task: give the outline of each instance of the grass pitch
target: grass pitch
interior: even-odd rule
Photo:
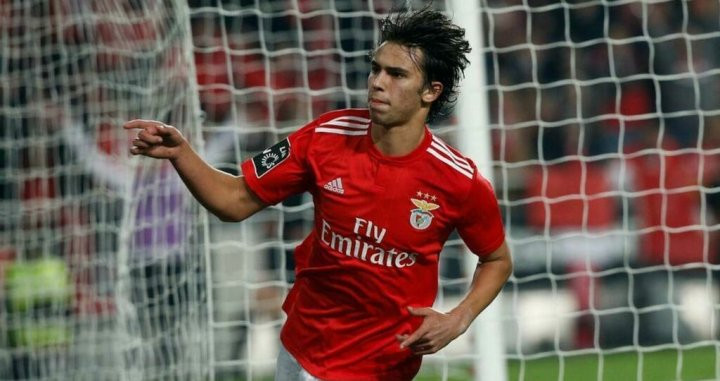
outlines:
[[[508,381],[583,381],[588,380],[611,381],[663,381],[716,380],[720,379],[720,347],[706,346],[687,350],[664,350],[640,353],[634,352],[624,352],[613,354],[603,354],[579,355],[559,357],[555,356],[523,361],[511,360],[508,365]],[[472,380],[471,365],[454,362],[444,369],[437,365],[424,365],[416,381],[435,381],[439,380],[458,381]]]

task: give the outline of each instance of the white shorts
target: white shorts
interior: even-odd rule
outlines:
[[[296,359],[286,350],[282,344],[281,345],[277,360],[276,372],[275,377],[275,381],[321,381],[321,380],[313,376],[300,366]]]

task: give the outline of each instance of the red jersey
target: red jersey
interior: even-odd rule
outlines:
[[[296,282],[283,306],[288,318],[280,336],[284,346],[310,374],[325,380],[410,380],[419,370],[421,358],[406,348],[401,350],[396,334],[411,334],[422,322],[422,318],[411,316],[406,308],[433,306],[438,286],[438,258],[444,243],[455,228],[471,251],[481,256],[494,252],[504,241],[504,232],[496,199],[490,184],[481,176],[473,163],[436,137],[426,127],[423,141],[414,151],[402,157],[387,157],[375,148],[369,132],[371,122],[367,109],[351,109],[329,112],[241,165],[248,187],[265,203],[274,204],[294,194],[306,191],[312,194],[314,202],[314,229],[295,250]]]

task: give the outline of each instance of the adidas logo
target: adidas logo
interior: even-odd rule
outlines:
[[[340,177],[337,178],[329,182],[324,185],[324,189],[326,189],[332,192],[340,194],[344,194],[344,187],[343,189],[342,181]]]

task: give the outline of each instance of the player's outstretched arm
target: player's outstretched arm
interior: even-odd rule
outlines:
[[[233,176],[210,166],[194,151],[188,142],[176,128],[157,121],[145,120],[135,120],[125,123],[124,128],[138,131],[136,138],[132,141],[131,154],[140,155],[161,159],[169,159],[188,188],[198,201],[211,212],[224,221],[241,221],[267,206],[247,187],[243,176]]]
[[[418,308],[408,307],[411,315],[424,317],[423,322],[417,330],[409,335],[400,335],[396,337],[402,347],[410,348],[415,354],[421,355],[435,353],[466,331],[472,322],[492,301],[500,291],[510,275],[512,270],[512,264],[507,244],[503,243],[499,248],[489,255],[483,258],[477,267],[469,290],[466,296],[452,311],[445,313],[437,311],[430,307],[424,307]]]

